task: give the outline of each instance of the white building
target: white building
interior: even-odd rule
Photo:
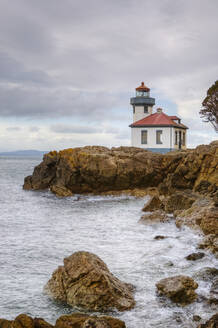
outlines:
[[[143,81],[140,86],[136,89],[136,96],[132,98],[130,102],[133,107],[133,123],[130,125],[131,129],[131,142],[132,146],[137,147],[143,148],[149,150],[164,153],[171,151],[181,149],[186,149],[186,132],[188,128],[181,123],[181,119],[176,116],[169,116],[163,112],[161,108],[157,108],[156,112],[153,114],[153,107],[155,104],[155,99],[150,97],[150,89],[145,86]]]

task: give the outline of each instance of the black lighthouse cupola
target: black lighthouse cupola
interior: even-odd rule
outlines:
[[[133,122],[135,122],[147,116],[152,114],[152,109],[155,104],[155,99],[150,97],[150,89],[142,82],[140,86],[136,88],[136,95],[130,99],[130,103],[133,107]]]

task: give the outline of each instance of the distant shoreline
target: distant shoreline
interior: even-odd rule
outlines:
[[[48,151],[29,150],[20,150],[16,151],[2,152],[0,152],[0,156],[7,156],[5,157],[12,156],[17,156],[21,157],[30,156],[39,157],[37,156],[42,156],[48,152]]]

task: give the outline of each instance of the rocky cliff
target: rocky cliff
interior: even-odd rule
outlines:
[[[202,145],[193,150],[177,152],[172,152],[164,155],[147,151],[140,148],[128,147],[122,147],[109,149],[105,147],[90,146],[59,151],[53,151],[45,155],[42,162],[36,166],[32,175],[25,178],[23,189],[30,190],[38,190],[49,189],[58,196],[69,196],[75,193],[88,193],[92,192],[96,193],[138,188],[143,189],[150,187],[158,187],[161,194],[173,193],[176,190],[190,189],[204,193],[214,194],[217,192],[218,180],[218,140],[208,145]]]

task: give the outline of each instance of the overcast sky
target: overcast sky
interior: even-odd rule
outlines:
[[[151,90],[151,96],[155,97],[157,107],[162,107],[167,114],[180,116],[185,124],[189,126],[188,135],[188,147],[217,140],[217,135],[208,123],[202,123],[198,113],[207,90],[218,77],[218,45],[217,40],[218,22],[217,18],[218,0],[109,0],[18,0],[14,1],[0,0],[0,151],[23,149],[31,149],[48,150],[95,144],[109,146],[130,145],[130,129],[128,125],[132,123],[132,109],[129,103],[130,97],[134,95],[136,87],[143,81]]]

